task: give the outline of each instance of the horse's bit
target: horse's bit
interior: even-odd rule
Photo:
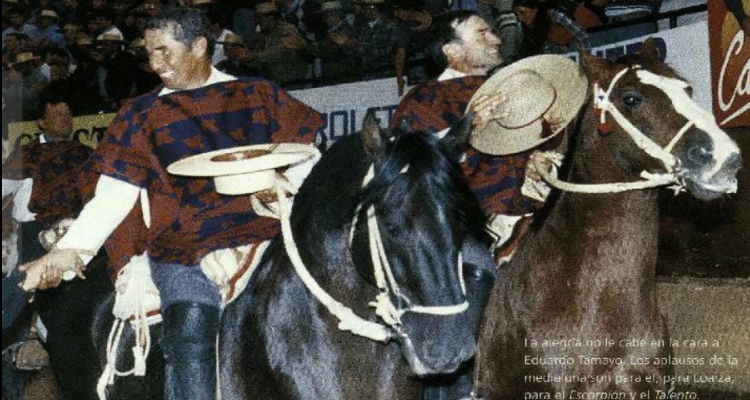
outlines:
[[[692,100],[686,91],[689,85],[682,80],[664,77],[643,69],[638,65],[622,69],[611,81],[606,92],[595,82],[594,86],[594,109],[600,112],[600,128],[610,129],[606,119],[608,113],[627,132],[637,146],[650,156],[661,161],[667,172],[666,174],[652,174],[646,171],[641,172],[642,181],[623,183],[601,184],[574,184],[556,179],[556,166],[542,154],[537,156],[540,165],[532,167],[538,170],[543,179],[553,186],[565,191],[584,193],[613,193],[657,187],[673,184],[676,193],[684,190],[685,183],[678,171],[681,162],[671,153],[676,145],[690,128],[694,126],[706,132],[713,137],[718,137],[722,132],[709,112],[703,109]],[[619,80],[631,70],[636,71],[636,75],[642,83],[657,87],[669,97],[676,111],[685,117],[688,121],[678,132],[666,147],[661,147],[630,122],[615,106],[610,99],[613,90]],[[722,165],[716,165],[707,175],[714,175]],[[724,146],[715,146],[715,152],[724,151]]]

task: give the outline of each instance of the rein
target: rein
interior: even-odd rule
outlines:
[[[400,290],[386,256],[373,206],[367,210],[370,251],[374,267],[374,275],[380,293],[370,305],[386,325],[366,320],[356,315],[352,310],[336,300],[320,286],[305,266],[293,237],[290,219],[292,208],[285,194],[292,192],[288,186],[283,184],[284,180],[277,180],[276,191],[279,203],[277,218],[281,221],[282,235],[287,252],[296,272],[307,288],[329,312],[339,320],[338,329],[376,341],[386,343],[392,340],[395,332],[399,337],[408,337],[401,329],[401,317],[408,312],[444,316],[455,315],[465,312],[469,305],[467,300],[460,304],[451,306],[415,306]],[[463,280],[461,255],[459,253],[459,273],[464,298],[466,293],[465,284]],[[363,182],[364,187],[374,178],[374,167],[371,166]],[[400,308],[392,302],[393,295],[408,304],[408,308]],[[352,233],[356,224],[360,208],[358,207],[353,224]]]
[[[675,169],[679,168],[680,162],[671,152],[689,129],[695,126],[707,132],[714,132],[719,129],[711,114],[697,106],[686,92],[689,84],[677,79],[664,77],[643,69],[638,65],[622,69],[612,80],[606,91],[601,88],[598,83],[594,83],[594,109],[599,112],[600,126],[603,128],[607,127],[607,114],[611,115],[614,119],[628,134],[636,145],[651,157],[660,161],[668,172],[664,174],[653,174],[643,170],[640,175],[644,180],[633,182],[624,182],[600,184],[581,184],[566,182],[557,178],[557,169],[560,165],[559,160],[559,153],[549,152],[534,152],[529,162],[529,168],[535,171],[542,179],[555,188],[568,192],[600,194],[607,193],[618,193],[634,190],[639,190],[670,185],[676,194],[684,190],[684,181]],[[666,147],[661,147],[652,140],[626,118],[617,108],[610,99],[613,90],[620,79],[630,71],[634,71],[641,82],[658,88],[669,97],[677,112],[689,120],[678,132]]]

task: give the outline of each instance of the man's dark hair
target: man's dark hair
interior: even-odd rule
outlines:
[[[433,39],[428,48],[434,61],[437,65],[439,69],[444,70],[448,65],[448,60],[442,49],[444,45],[460,39],[455,29],[454,25],[462,23],[475,16],[480,17],[476,11],[462,10],[449,12],[438,17],[433,23],[432,35]]]
[[[69,94],[73,88],[65,82],[53,82],[42,91],[39,96],[38,111],[38,118],[44,118],[48,106],[53,106],[62,103],[68,104],[71,109],[71,112],[75,112],[72,108],[73,106],[69,99]]]
[[[8,16],[11,16],[15,14],[19,14],[24,20],[28,20],[28,9],[23,5],[18,4],[20,5],[14,5],[9,9]]]
[[[216,43],[216,39],[212,32],[211,23],[205,14],[197,10],[188,8],[169,8],[159,15],[148,20],[146,24],[146,30],[167,30],[171,31],[177,41],[191,48],[197,39],[202,37],[206,39],[208,44],[207,49],[207,57],[210,59],[213,55]]]

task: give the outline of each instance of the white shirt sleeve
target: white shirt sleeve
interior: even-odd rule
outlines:
[[[13,200],[13,208],[12,215],[15,220],[19,222],[28,222],[36,220],[36,214],[32,213],[28,208],[30,203],[33,186],[33,179],[31,178],[21,180],[10,180],[4,179],[2,180],[3,190],[3,198],[8,195],[16,194]]]
[[[110,235],[120,224],[129,213],[138,200],[140,193],[140,187],[103,175],[98,180],[95,195],[84,207],[79,216],[63,238],[57,244],[57,248],[64,249],[85,250],[95,254]],[[93,257],[89,255],[81,254],[80,256],[87,265]]]
[[[9,195],[18,192],[23,184],[23,180],[18,180],[2,179],[2,197],[4,198]]]

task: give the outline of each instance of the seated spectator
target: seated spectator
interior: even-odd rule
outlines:
[[[442,11],[438,9],[427,10],[423,1],[402,0],[393,3],[393,17],[396,24],[395,43],[395,70],[398,87],[398,95],[403,96],[406,83],[405,76],[407,76],[411,85],[429,80],[429,75],[425,67],[425,50],[429,45],[431,38],[428,32],[432,25],[433,18]]]
[[[18,55],[15,62],[9,65],[17,73],[11,76],[11,84],[20,84],[21,92],[21,113],[23,120],[27,121],[36,119],[38,114],[39,96],[43,90],[47,87],[48,82],[40,70],[38,62],[39,58],[29,51]]]
[[[227,23],[224,16],[220,13],[214,12],[209,15],[209,18],[212,24],[211,27],[214,35],[217,39],[217,41],[212,58],[212,65],[217,65],[227,58],[223,44],[222,44],[226,39],[228,35],[233,35],[234,33],[227,28]]]
[[[33,25],[27,23],[27,12],[25,7],[21,5],[16,5],[10,9],[9,15],[9,20],[10,26],[3,31],[2,35],[3,43],[5,42],[5,39],[8,34],[13,33],[22,34],[28,37],[34,43],[40,39],[41,35],[38,29]]]
[[[292,83],[301,83],[306,77],[308,65],[302,54],[307,49],[307,43],[297,28],[281,19],[281,13],[274,2],[259,3],[256,7],[256,13],[260,30],[256,37],[256,48],[253,54],[250,66],[258,68],[263,76],[285,87]]]
[[[321,4],[321,17],[327,29],[322,37],[317,40],[317,56],[321,61],[322,80],[327,83],[335,83],[348,81],[356,77],[356,62],[355,58],[357,42],[356,33],[350,22],[344,18],[344,10],[340,1],[329,1]]]
[[[100,41],[106,35],[111,38],[116,38],[121,41],[124,41],[124,36],[122,32],[114,23],[114,14],[112,10],[108,9],[102,9],[93,14],[93,20],[96,25],[98,30],[101,33],[95,38]]]
[[[219,70],[233,76],[242,76],[247,77],[260,75],[258,68],[254,66],[252,60],[253,56],[252,52],[248,48],[243,37],[239,35],[232,34],[227,36],[223,42],[219,42],[225,47],[227,58],[216,66]]]
[[[135,62],[134,58],[131,54],[124,51],[123,46],[122,36],[115,33],[107,33],[100,35],[96,42],[94,49],[91,54],[91,57],[98,66],[96,78],[100,95],[113,110],[119,109],[123,101],[129,99],[132,94],[133,78],[132,73]]]
[[[9,158],[3,171],[3,197],[15,195],[13,217],[21,223],[21,263],[29,262],[46,253],[38,239],[39,232],[50,228],[63,219],[76,217],[82,208],[77,182],[81,165],[86,162],[93,150],[73,139],[73,116],[66,97],[68,88],[58,89],[57,85],[53,85],[41,95],[40,106],[41,111],[38,126],[42,133],[38,140],[18,148]]]
[[[80,23],[76,21],[67,21],[63,27],[63,33],[65,40],[65,47],[74,46],[77,39],[79,35],[83,34],[82,27]]]
[[[26,51],[25,49],[28,39],[25,35],[18,33],[11,33],[5,36],[3,46],[3,67],[9,67],[10,63],[15,62],[18,55]]]
[[[133,68],[132,73],[133,79],[135,86],[135,96],[150,92],[161,84],[161,80],[157,74],[152,69],[150,65],[148,56],[143,39],[139,38],[129,44],[127,51],[133,56],[134,61],[132,64]]]
[[[71,57],[66,49],[59,48],[57,49],[49,50],[44,57],[44,63],[40,69],[50,83],[56,82],[67,79],[72,72],[71,69]]]
[[[38,46],[38,51],[45,51],[54,48],[64,48],[66,44],[64,35],[60,32],[60,28],[58,24],[59,17],[56,11],[49,9],[42,9],[37,19],[37,25],[39,29],[41,37]]]
[[[386,17],[384,0],[361,0],[357,3],[358,9],[357,16],[358,22],[357,43],[357,57],[358,67],[363,79],[373,79],[394,76],[396,29],[396,25]]]
[[[60,4],[60,16],[62,20],[66,22],[75,21],[79,20],[83,17],[82,8],[80,2],[77,0],[62,0]]]
[[[274,2],[281,12],[281,18],[284,22],[288,23],[297,28],[305,40],[309,43],[314,43],[317,34],[325,30],[322,26],[322,21],[314,17],[319,10],[319,4],[313,0],[274,0]]]
[[[588,35],[583,27],[559,10],[549,8],[548,4],[535,0],[513,0],[513,11],[523,28],[522,45],[520,50],[522,58],[543,53],[552,54],[563,54],[574,51],[578,48],[590,49],[590,43]]]

